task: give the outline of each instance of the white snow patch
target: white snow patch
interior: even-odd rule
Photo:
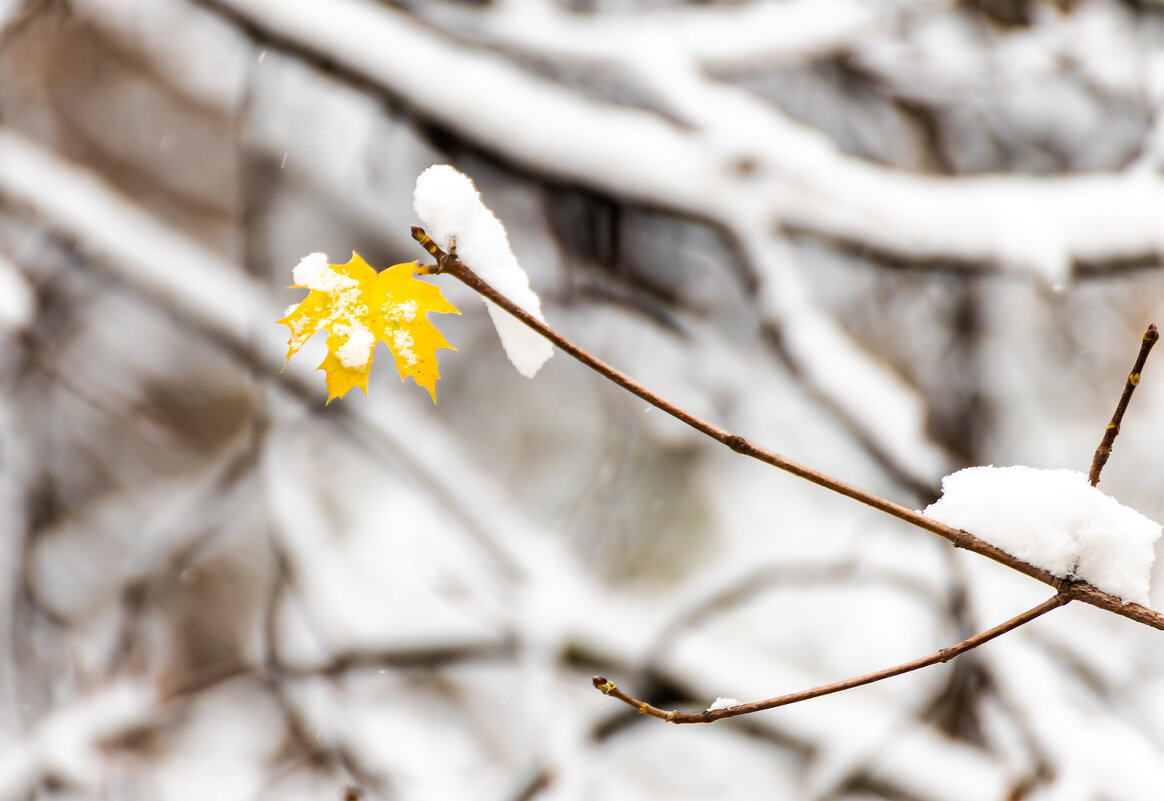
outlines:
[[[716,698],[714,702],[708,706],[706,711],[714,711],[728,708],[739,705],[740,701],[736,698],[720,696]]]
[[[316,252],[304,257],[293,269],[293,276],[297,285],[326,293],[332,296],[333,303],[339,311],[346,313],[357,297],[359,282],[348,275],[332,268],[325,254]]]
[[[335,352],[343,367],[353,370],[361,370],[369,364],[375,344],[375,335],[362,321],[368,314],[367,306],[359,301],[359,281],[331,267],[325,253],[316,252],[304,257],[293,269],[294,285],[329,294],[331,302],[330,314],[320,327],[327,328],[345,341]],[[307,319],[291,320],[292,342],[300,345],[314,332],[307,330]]]
[[[415,353],[411,349],[414,343],[413,337],[409,332],[402,330],[397,330],[390,333],[393,341],[393,350],[403,362],[406,367],[410,367],[416,364],[418,358]]]
[[[325,275],[331,271],[327,254],[320,252],[316,252],[303,257],[293,269],[293,276],[296,286],[305,287],[313,289],[320,288],[316,285],[321,283]]]
[[[403,303],[387,304],[382,307],[382,313],[387,320],[398,324],[406,324],[411,322],[415,319],[419,309],[418,301],[410,300]]]
[[[357,323],[352,323],[346,332],[348,340],[337,349],[337,356],[343,366],[352,370],[359,370],[365,367],[370,360],[375,343],[375,338],[372,332],[367,326]]]
[[[1018,558],[1061,577],[1079,578],[1126,601],[1148,605],[1151,568],[1155,558],[1154,547],[1162,526],[1090,485],[1085,474],[1063,469],[1039,469],[1023,466],[999,467],[985,466],[966,468],[942,479],[943,496],[924,510],[925,516],[968,531]]]
[[[36,303],[35,292],[23,272],[15,265],[0,255],[0,330],[13,332],[25,329],[31,323],[36,311]]]
[[[48,777],[56,777],[83,790],[99,787],[103,774],[102,746],[109,740],[147,725],[156,716],[159,700],[156,693],[148,684],[125,680],[109,685],[56,708],[15,743],[8,743],[0,757],[0,784],[6,799],[27,796]]]
[[[423,171],[417,180],[414,196],[414,209],[424,224],[426,231],[444,251],[455,249],[459,258],[481,278],[531,315],[544,322],[538,295],[530,287],[528,277],[511,250],[504,226],[484,204],[471,179],[449,165],[434,165]],[[520,374],[531,379],[553,354],[552,344],[492,303],[486,300],[486,304],[506,354]]]

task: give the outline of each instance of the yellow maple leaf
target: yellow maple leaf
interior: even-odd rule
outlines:
[[[317,369],[325,370],[329,403],[358,385],[367,395],[367,382],[376,341],[384,341],[393,353],[402,381],[410,375],[418,385],[427,389],[435,402],[435,384],[439,376],[436,352],[440,347],[455,350],[427,318],[427,312],[460,313],[442,296],[438,287],[415,278],[417,262],[395,265],[378,273],[353,251],[350,262],[338,265],[329,264],[323,254],[316,253],[304,258],[295,269],[295,286],[312,290],[303,301],[278,322],[290,328],[288,359],[319,330],[330,331],[327,341],[328,353]]]

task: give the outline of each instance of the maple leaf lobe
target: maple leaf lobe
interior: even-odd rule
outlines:
[[[310,289],[308,296],[279,322],[290,329],[288,359],[319,330],[328,330],[327,354],[317,369],[325,371],[329,403],[357,386],[367,393],[367,383],[376,341],[384,341],[392,352],[402,381],[411,375],[416,383],[428,390],[435,403],[435,383],[439,376],[436,351],[441,348],[454,349],[427,317],[427,312],[460,313],[442,296],[438,287],[416,278],[417,262],[398,264],[378,273],[354,251],[349,262],[341,265],[328,264],[323,254],[313,254],[300,262],[294,273],[297,287]]]

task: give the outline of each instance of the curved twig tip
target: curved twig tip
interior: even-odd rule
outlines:
[[[1104,435],[1095,453],[1089,475],[1089,482],[1093,487],[1098,484],[1101,472],[1110,455],[1114,441],[1119,432],[1122,419],[1127,408],[1132,394],[1141,380],[1141,374],[1149,354],[1160,336],[1156,326],[1153,322],[1148,327],[1143,337],[1139,353],[1127,379],[1126,384],[1110,423],[1106,427]]]

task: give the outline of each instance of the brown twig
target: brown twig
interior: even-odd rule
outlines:
[[[429,274],[449,274],[494,303],[576,359],[619,386],[698,431],[736,451],[857,501],[948,540],[956,547],[976,553],[1042,582],[1078,600],[1160,630],[1164,630],[1164,614],[1135,603],[1128,603],[1085,582],[1068,581],[1021,560],[965,531],[943,524],[920,513],[769,451],[687,412],[648,390],[623,373],[608,365],[525,311],[481,279],[453,254],[444,252],[421,228],[413,226],[412,235],[438,263],[428,268]]]
[[[1067,592],[1061,591],[1050,599],[995,627],[966,639],[955,645],[926,656],[896,666],[803,691],[758,701],[698,712],[686,712],[661,709],[625,693],[604,676],[594,676],[592,680],[596,689],[627,704],[643,714],[677,724],[706,723],[792,704],[866,685],[936,664],[946,662],[989,641],[1032,621],[1051,610],[1067,604],[1072,600]]]
[[[1095,453],[1089,474],[1090,485],[1096,486],[1100,478],[1100,474],[1110,455],[1114,441],[1119,432],[1121,423],[1133,392],[1138,384],[1149,353],[1159,338],[1159,333],[1155,324],[1150,324],[1142,339],[1140,350],[1132,369],[1128,376],[1124,389],[1111,420],[1106,429],[1102,440]]]

